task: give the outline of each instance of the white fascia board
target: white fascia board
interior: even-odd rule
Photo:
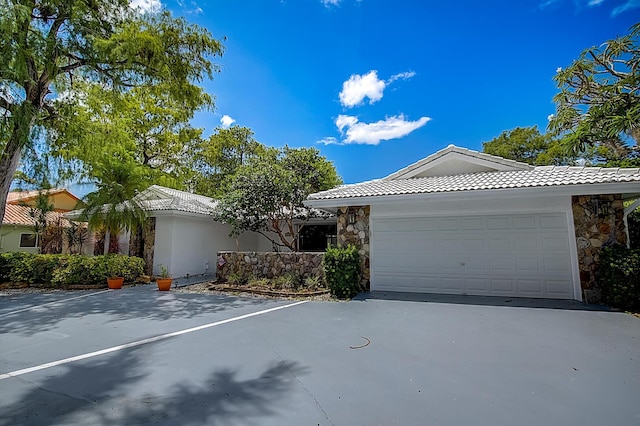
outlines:
[[[153,211],[147,211],[147,216],[150,217],[169,216],[184,217],[188,217],[195,218],[203,220],[210,220],[215,223],[212,216],[208,214],[197,213],[180,211],[178,210],[155,210]]]
[[[606,194],[640,194],[640,182],[624,182],[620,183],[587,184],[575,185],[512,188],[481,190],[474,190],[428,193],[407,194],[359,197],[338,198],[304,201],[304,206],[325,209],[348,206],[394,203],[404,201],[416,201],[428,199],[464,199],[469,200],[492,197],[498,198],[507,197],[552,196],[595,195]]]

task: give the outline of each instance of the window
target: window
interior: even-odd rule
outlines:
[[[302,251],[324,251],[329,246],[337,246],[337,227],[335,224],[329,225],[322,225],[305,225],[299,233],[299,249]]]
[[[36,247],[37,235],[35,234],[21,234],[20,239],[20,247]]]

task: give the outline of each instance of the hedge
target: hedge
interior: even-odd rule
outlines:
[[[322,263],[325,281],[332,295],[341,298],[350,298],[356,295],[359,290],[360,276],[361,272],[360,265],[360,256],[356,247],[350,244],[347,248],[335,248],[331,247],[326,250]]]
[[[15,252],[0,253],[0,282],[22,282],[32,285],[50,285],[55,287],[70,285],[106,285],[106,278],[110,276],[123,276],[129,283],[143,273],[144,265],[143,259],[136,257],[110,254],[105,256],[61,255],[35,254]]]
[[[600,254],[600,260],[597,277],[599,287],[602,293],[603,301],[608,305],[612,307],[628,310],[632,310],[638,312],[640,309],[640,249],[630,249],[620,246],[605,247]]]

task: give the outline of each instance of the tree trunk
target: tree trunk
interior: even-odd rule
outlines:
[[[22,148],[27,144],[31,127],[34,120],[33,115],[26,123],[22,125],[18,122],[14,122],[12,133],[0,157],[0,219],[4,219],[6,207],[7,196],[21,157]]]
[[[104,243],[104,247],[103,254],[106,255],[109,253],[110,241],[110,232],[107,226],[105,233]]]
[[[35,121],[36,113],[34,105],[27,100],[12,112],[12,124],[11,135],[0,156],[0,219],[4,219],[6,207],[7,196],[21,157],[22,149],[28,144],[30,132]]]

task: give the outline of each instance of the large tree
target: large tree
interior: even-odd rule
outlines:
[[[632,149],[637,149],[640,142],[640,47],[638,38],[640,34],[640,23],[633,25],[628,34],[587,49],[568,67],[559,69],[554,79],[560,91],[554,98],[557,106],[556,112],[549,124],[549,129],[555,134],[563,134],[568,147],[575,152],[583,151],[588,147],[600,145],[605,146],[610,152],[619,157],[627,156],[628,144],[635,145]]]
[[[54,101],[58,94],[67,92],[76,80],[100,81],[104,86],[116,91],[165,83],[169,89],[168,95],[177,102],[188,102],[194,86],[206,76],[211,77],[216,68],[210,58],[222,53],[222,45],[208,31],[171,16],[168,12],[141,14],[131,8],[128,0],[0,0],[0,217],[4,216],[6,196],[23,151],[32,146],[36,137],[35,129],[47,129],[58,114]]]
[[[213,134],[206,140],[202,141],[196,153],[196,168],[198,172],[195,176],[193,185],[196,192],[216,198],[223,195],[227,192],[229,184],[229,177],[234,175],[240,166],[246,165],[253,159],[265,155],[267,148],[255,140],[253,131],[246,127],[234,125],[229,128],[216,128]]]
[[[163,82],[156,85],[136,87],[121,93],[114,92],[98,83],[79,84],[57,104],[63,112],[50,133],[52,155],[63,160],[68,170],[91,179],[95,177],[94,168],[101,166],[102,156],[106,153],[127,158],[141,166],[144,173],[142,181],[145,185],[158,184],[184,189],[194,174],[195,153],[202,143],[202,129],[192,127],[189,121],[197,110],[212,105],[211,97],[199,87],[194,86],[188,101],[176,101],[170,94],[170,88]]]
[[[561,141],[548,134],[541,134],[536,126],[523,128],[519,127],[511,130],[504,131],[497,137],[487,142],[483,142],[483,152],[494,155],[534,165],[563,165],[572,164],[576,162],[578,156],[567,154]]]
[[[310,193],[332,188],[342,183],[333,165],[314,148],[293,148],[285,147],[281,150],[269,149],[262,155],[251,160],[248,165],[240,166],[231,179],[229,191],[221,197],[214,213],[216,219],[231,225],[232,231],[231,235],[236,236],[247,230],[262,234],[276,246],[285,247],[295,251],[298,247],[298,235],[304,224],[317,212],[305,208],[302,203]]]

